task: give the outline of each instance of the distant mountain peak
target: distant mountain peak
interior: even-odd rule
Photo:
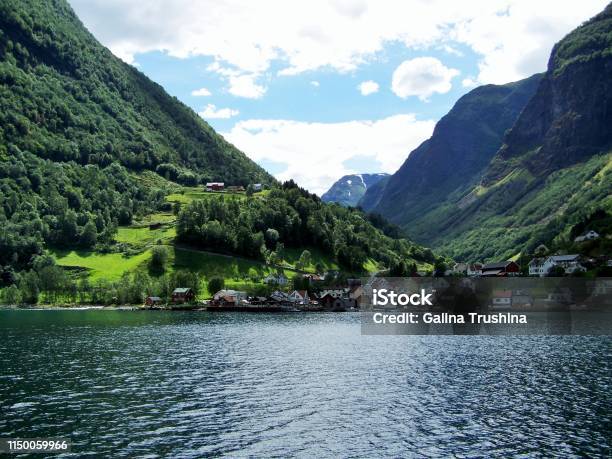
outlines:
[[[320,197],[325,202],[334,202],[346,206],[356,206],[368,189],[382,180],[387,178],[390,174],[382,173],[373,173],[369,174],[352,174],[343,176],[332,185],[328,191]]]

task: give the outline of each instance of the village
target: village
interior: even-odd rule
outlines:
[[[189,288],[181,287],[174,289],[167,304],[161,297],[152,296],[146,297],[143,309],[166,309],[177,310],[200,309],[211,311],[244,311],[248,312],[301,311],[344,311],[357,310],[360,306],[363,290],[360,279],[349,279],[346,286],[335,286],[327,288],[319,288],[316,284],[324,281],[322,277],[314,275],[304,275],[303,279],[308,282],[309,289],[297,290],[287,289],[288,280],[284,275],[268,276],[268,284],[278,287],[267,296],[249,296],[247,292],[230,289],[222,289],[216,292],[210,299],[198,300],[193,290]]]
[[[547,247],[542,244],[535,249],[535,256],[529,260],[525,267],[520,266],[516,261],[509,260],[484,264],[479,262],[471,263],[456,262],[452,269],[445,270],[444,275],[449,276],[455,275],[473,277],[491,277],[524,276],[540,277],[555,276],[578,276],[590,270],[597,268],[612,268],[612,258],[608,256],[590,257],[579,254],[564,254],[546,255],[549,251]],[[587,241],[595,241],[601,237],[598,233],[592,230],[588,230],[574,239],[575,244]]]

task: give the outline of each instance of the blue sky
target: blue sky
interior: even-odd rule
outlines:
[[[467,47],[458,47],[461,57],[437,48],[415,51],[394,43],[355,71],[340,73],[325,68],[292,76],[279,76],[273,75],[280,69],[272,67],[268,75],[261,80],[268,87],[265,96],[260,99],[251,99],[235,96],[228,92],[225,77],[206,69],[215,59],[203,56],[180,59],[159,51],[138,54],[136,61],[138,69],[163,86],[167,91],[187,104],[197,112],[203,111],[207,104],[214,104],[217,108],[228,107],[240,113],[227,119],[207,118],[208,122],[219,132],[224,132],[232,128],[237,121],[252,119],[292,119],[308,122],[319,122],[332,123],[351,120],[373,120],[407,112],[416,113],[420,119],[438,119],[446,113],[456,100],[472,88],[462,86],[463,78],[478,75],[478,56]],[[391,80],[394,69],[406,59],[432,56],[443,62],[445,66],[457,69],[461,72],[454,80],[452,88],[446,94],[434,94],[424,102],[417,97],[401,98],[394,94],[391,88]],[[379,91],[364,97],[360,92],[358,85],[364,81],[373,81],[379,84]],[[191,95],[193,91],[205,87],[212,95],[204,97]]]
[[[292,178],[313,192],[322,193],[343,174],[366,172],[394,172],[413,149],[430,136],[436,123],[464,93],[481,84],[504,84],[544,70],[552,45],[579,24],[605,7],[606,1],[559,2],[550,0],[466,0],[459,2],[447,0],[407,0],[400,2],[385,0],[313,0],[307,1],[237,0],[69,0],[88,29],[119,57],[136,67],[195,110],[221,134],[281,180]]]

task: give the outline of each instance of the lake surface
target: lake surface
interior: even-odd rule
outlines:
[[[609,456],[612,431],[612,339],[607,337],[368,336],[360,335],[360,316],[354,313],[288,314],[188,313],[149,311],[0,311],[0,437],[67,437],[73,441],[73,457],[192,457],[215,456],[385,457],[496,456]]]

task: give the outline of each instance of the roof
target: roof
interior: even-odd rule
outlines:
[[[529,266],[539,266],[543,265],[547,258],[543,257],[535,257],[537,258],[533,258],[529,263]]]
[[[482,269],[484,270],[503,269],[507,267],[510,263],[513,263],[510,261],[504,261],[500,262],[490,263],[484,265]]]
[[[173,291],[173,293],[186,293],[192,290],[190,289],[192,288],[181,287],[179,288],[175,288]]]
[[[224,182],[207,182],[206,185],[207,187],[214,186],[224,186]]]
[[[572,254],[570,255],[560,255],[550,256],[549,258],[554,262],[563,262],[574,261],[579,258],[579,254]]]
[[[163,300],[159,297],[155,296],[150,296],[146,298],[153,301],[159,301]]]
[[[493,292],[493,297],[500,298],[511,298],[512,296],[512,291],[510,290],[497,290]]]

